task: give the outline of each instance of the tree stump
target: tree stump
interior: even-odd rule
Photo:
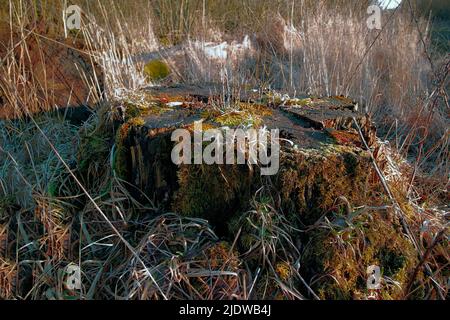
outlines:
[[[283,208],[293,215],[302,214],[306,221],[314,221],[340,196],[345,196],[352,202],[359,203],[363,201],[372,168],[370,157],[363,147],[359,135],[354,126],[353,119],[358,122],[369,145],[374,142],[375,130],[368,115],[358,111],[354,103],[343,97],[291,99],[274,105],[269,98],[255,99],[249,95],[241,99],[231,99],[236,108],[220,112],[217,107],[224,98],[216,91],[194,87],[150,88],[151,103],[156,107],[143,108],[121,128],[117,143],[119,149],[115,167],[123,178],[141,190],[160,207],[186,215],[206,218],[220,229],[227,229],[226,224],[238,213],[246,210],[250,199],[262,185],[270,186],[279,195]],[[208,165],[204,164],[176,165],[171,161],[171,152],[175,144],[170,138],[175,129],[186,128],[192,131],[194,122],[203,120],[203,128],[238,127],[243,124],[258,128],[279,129],[281,142],[280,168],[277,174],[269,177],[261,176],[259,165],[237,164],[233,165],[221,164]]]

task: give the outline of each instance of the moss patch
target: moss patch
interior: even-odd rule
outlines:
[[[253,179],[253,172],[249,171],[247,167],[242,165],[230,166],[223,165],[219,166],[199,165],[182,165],[178,172],[178,180],[179,188],[176,193],[173,205],[173,210],[192,217],[201,217],[207,219],[214,225],[221,226],[222,231],[226,228],[226,224],[238,210],[240,208],[247,205],[251,194],[251,183]]]
[[[403,234],[400,227],[381,214],[372,213],[359,216],[348,226],[341,227],[332,223],[331,228],[319,228],[311,232],[311,240],[312,246],[308,248],[303,258],[303,264],[307,269],[307,273],[315,278],[313,289],[324,299],[365,299],[370,293],[367,288],[367,267],[374,265],[379,266],[383,277],[388,277],[390,281],[382,280],[380,292],[383,299],[401,299],[403,295],[403,290],[418,261],[414,246]]]
[[[81,135],[80,143],[77,156],[78,160],[78,170],[87,181],[89,183],[93,182],[104,174],[105,163],[108,159],[108,156],[112,146],[112,137],[106,132],[101,129],[98,129]]]
[[[251,126],[255,128],[260,127],[263,123],[263,118],[272,114],[272,111],[268,107],[261,105],[241,102],[237,106],[237,110],[227,113],[220,115],[213,120],[223,126],[235,127],[242,126]]]
[[[152,81],[158,81],[162,80],[166,78],[170,75],[170,68],[164,61],[156,59],[148,62],[144,67],[144,73],[149,80]]]
[[[357,153],[345,150],[339,152],[335,150],[327,154],[320,151],[300,152],[285,154],[278,177],[283,206],[286,212],[295,215],[301,215],[304,223],[312,224],[326,211],[332,207],[336,199],[340,196],[346,196],[350,202],[357,204],[365,204],[367,197],[367,190],[370,190],[369,181],[369,176],[372,170],[370,159],[369,155],[364,152]]]

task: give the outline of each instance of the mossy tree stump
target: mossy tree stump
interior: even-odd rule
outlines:
[[[171,101],[180,101],[163,112],[143,115],[135,126],[132,120],[123,125],[119,139],[122,177],[142,191],[162,209],[176,212],[188,216],[207,219],[221,236],[231,239],[242,229],[237,246],[241,252],[249,252],[257,246],[252,230],[258,223],[245,216],[256,193],[263,188],[271,200],[270,208],[275,208],[292,229],[305,231],[292,237],[301,244],[301,271],[305,278],[311,280],[323,277],[312,286],[322,298],[358,298],[363,291],[367,294],[365,264],[379,264],[396,281],[405,282],[417,261],[414,249],[387,212],[357,215],[352,207],[368,205],[380,205],[385,200],[368,151],[364,149],[355,121],[361,129],[365,142],[371,147],[375,145],[376,133],[369,116],[357,110],[356,106],[344,97],[320,98],[308,98],[306,104],[298,105],[235,101],[236,109],[222,113],[216,110],[212,101],[218,97],[213,94],[208,95],[196,88],[181,89],[177,87],[171,92],[171,88],[157,89],[152,93],[161,104],[166,106]],[[217,164],[175,165],[171,160],[171,151],[175,144],[171,139],[172,132],[180,127],[192,130],[194,121],[203,120],[203,127],[218,128],[224,125],[233,127],[238,123],[280,130],[281,153],[278,173],[272,176],[261,176],[259,165],[235,165]],[[386,298],[400,298],[402,293],[394,286],[384,293]],[[274,265],[283,266],[286,258],[274,257]],[[363,252],[350,256],[355,247],[362,248]],[[261,263],[257,256],[247,263]],[[387,239],[377,233],[382,229]],[[282,277],[289,277],[286,269]],[[339,279],[343,283],[337,283],[332,279]],[[338,242],[344,239],[344,244]]]
[[[194,121],[203,120],[203,126],[218,128],[222,125],[233,126],[247,120],[242,117],[252,118],[253,126],[265,126],[269,129],[279,129],[281,138],[290,140],[292,144],[282,142],[282,153],[279,173],[269,178],[282,197],[285,208],[291,212],[307,214],[324,210],[332,205],[334,200],[341,195],[349,197],[350,201],[362,202],[371,171],[371,165],[368,153],[361,148],[361,141],[353,126],[354,117],[364,129],[365,135],[372,144],[375,133],[368,116],[352,109],[352,106],[337,99],[315,99],[307,106],[287,106],[271,108],[257,103],[241,103],[240,110],[222,114],[214,109],[203,91],[196,88],[189,88],[184,91],[174,87],[172,95],[179,99],[180,105],[165,109],[163,113],[143,115],[137,125],[133,125],[132,121],[125,124],[118,142],[122,149],[120,171],[124,173],[124,178],[144,192],[157,203],[168,209],[175,210],[183,214],[205,218],[214,223],[215,220],[225,223],[231,219],[234,212],[245,210],[245,205],[265,178],[261,177],[258,166],[236,165],[174,165],[171,160],[171,151],[175,144],[171,139],[172,132],[178,128],[192,128]],[[171,100],[170,89],[156,89],[154,93],[164,104]]]

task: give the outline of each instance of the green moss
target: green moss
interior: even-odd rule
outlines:
[[[81,136],[80,143],[77,156],[78,160],[78,169],[87,180],[90,181],[100,177],[104,172],[105,164],[108,160],[108,156],[111,149],[111,137],[106,133],[99,130]]]
[[[265,106],[249,103],[241,103],[236,106],[237,110],[217,116],[214,120],[216,122],[223,126],[236,127],[243,125],[244,126],[260,127],[263,122],[263,118],[272,114],[271,110]]]
[[[173,109],[160,104],[153,101],[146,101],[142,103],[125,102],[125,120],[128,121],[134,118],[141,118],[152,115],[160,115]]]
[[[114,123],[109,120],[109,106],[106,106],[98,110],[95,117],[90,118],[79,131],[79,143],[77,153],[77,170],[81,175],[87,187],[91,187],[98,186],[98,180],[106,179],[109,172],[109,168],[108,164],[110,159],[110,154],[114,140]]]
[[[279,173],[271,178],[273,184],[281,197],[281,209],[286,215],[289,222],[294,226],[298,226],[300,220],[303,224],[312,224],[326,211],[334,206],[336,199],[340,196],[344,196],[352,203],[356,205],[365,204],[371,188],[369,184],[369,177],[372,172],[372,166],[370,158],[367,153],[363,152],[358,153],[350,148],[339,146],[345,149],[331,149],[326,153],[320,150],[305,152],[282,153]],[[248,209],[252,190],[256,190],[261,186],[255,178],[260,174],[250,170],[247,166],[225,165],[190,165],[180,167],[178,174],[178,189],[172,209],[185,215],[205,218],[213,222],[230,223],[235,212],[244,212]],[[243,234],[243,240],[247,235]]]
[[[250,126],[257,127],[261,124],[261,120],[259,117],[255,117],[250,114],[247,112],[232,112],[220,116],[215,119],[216,122],[223,126],[235,127],[242,126]]]
[[[328,150],[328,152],[319,151],[307,152],[297,152],[284,155],[281,161],[280,172],[278,176],[278,182],[281,193],[284,211],[293,216],[293,220],[299,213],[306,224],[314,223],[322,214],[333,206],[336,199],[340,196],[345,196],[351,202],[357,204],[365,204],[370,188],[368,179],[372,170],[370,158],[366,153],[357,154],[348,150]]]
[[[144,125],[145,124],[145,120],[141,117],[137,117],[130,119],[128,122],[129,125],[135,127],[140,127]]]
[[[143,113],[143,109],[135,104],[127,102],[126,104],[125,102],[125,112],[126,120],[128,120],[132,118],[139,117]]]
[[[188,216],[197,217],[201,217],[209,220],[212,224],[218,226],[223,232],[226,227],[226,224],[240,208],[248,205],[248,200],[251,196],[251,184],[253,178],[253,174],[246,166],[224,165],[182,165],[178,172],[178,180],[179,188],[176,193],[173,205],[173,210]]]
[[[164,79],[170,75],[170,69],[169,67],[164,61],[155,59],[150,61],[145,65],[144,69],[144,73],[150,81],[159,81]]]
[[[403,290],[418,261],[414,246],[401,231],[400,227],[380,214],[373,213],[358,215],[349,227],[339,227],[335,224],[331,228],[318,228],[310,232],[310,241],[312,245],[303,256],[303,265],[307,266],[309,275],[321,280],[314,282],[313,288],[323,299],[366,299],[369,294],[367,287],[367,267],[374,265],[379,266],[383,276],[388,277],[398,284],[382,282],[380,291],[384,299],[401,299],[403,295]]]
[[[387,248],[382,248],[378,253],[377,258],[381,263],[383,267],[383,274],[389,277],[394,277],[402,269],[406,262],[405,256],[401,253],[397,252],[394,250],[390,250]]]
[[[57,195],[58,189],[58,185],[56,181],[50,181],[48,184],[47,188],[47,192],[50,197],[56,197]]]

